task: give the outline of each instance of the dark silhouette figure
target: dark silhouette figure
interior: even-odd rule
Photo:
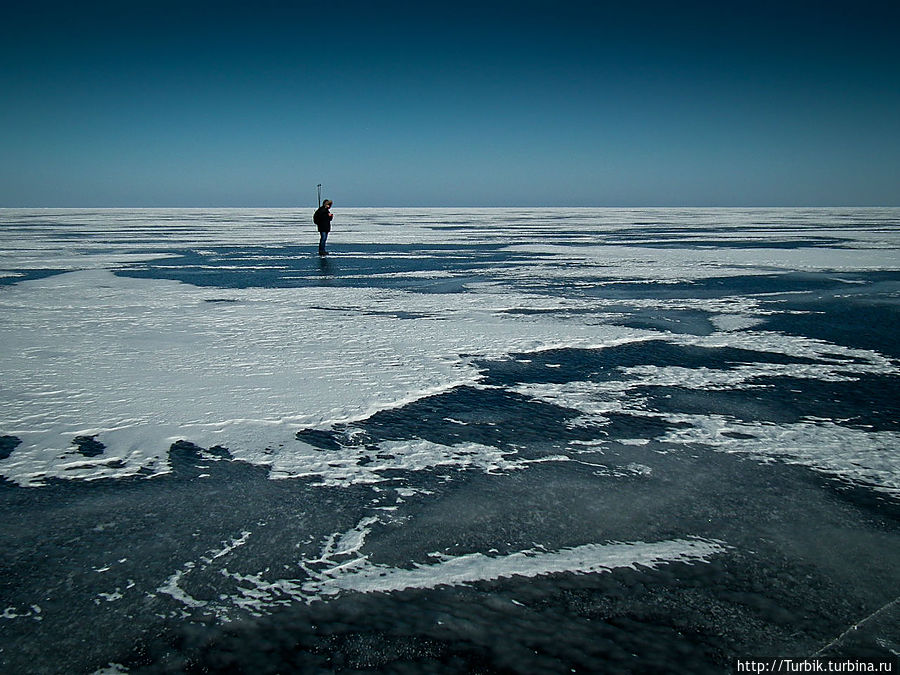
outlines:
[[[333,203],[331,200],[326,199],[316,211],[312,219],[317,226],[320,237],[319,242],[318,254],[322,256],[328,255],[325,247],[328,235],[331,229],[331,222],[334,216],[330,213],[330,209]]]

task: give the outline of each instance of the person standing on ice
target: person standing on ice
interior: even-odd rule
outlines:
[[[320,237],[319,242],[318,254],[322,256],[328,255],[325,248],[327,238],[331,228],[331,222],[334,216],[330,213],[330,209],[333,203],[331,200],[325,199],[320,207],[316,211],[312,219],[317,226]]]

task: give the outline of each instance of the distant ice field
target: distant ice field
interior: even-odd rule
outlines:
[[[278,478],[311,471],[300,460],[311,448],[295,437],[298,431],[364,420],[374,413],[484,380],[476,359],[508,360],[514,354],[566,349],[591,353],[625,344],[665,343],[701,351],[691,365],[669,364],[673,376],[663,381],[653,363],[609,364],[603,377],[617,384],[602,394],[554,395],[554,404],[572,407],[623,407],[635,389],[668,387],[701,391],[771,390],[776,382],[857,382],[861,376],[897,385],[896,343],[830,341],[825,333],[767,329],[774,323],[815,317],[821,304],[855,302],[896,323],[898,210],[616,210],[462,209],[390,210],[338,209],[330,259],[312,257],[308,213],[294,210],[138,210],[66,211],[3,210],[2,329],[0,431],[21,442],[0,463],[2,475],[22,485],[39,485],[50,477],[86,479],[167,472],[167,450],[176,440],[227,448],[238,458],[269,465]],[[833,432],[818,454],[767,441],[765,454],[784,455],[894,493],[898,485],[895,428],[878,429],[853,451]],[[811,405],[790,422],[813,438],[853,417],[861,425],[867,411],[841,419]],[[86,458],[75,438],[89,438],[103,445],[103,454]],[[572,372],[560,392],[577,390],[592,380]],[[717,354],[727,347],[745,349],[739,361],[722,363]],[[731,450],[735,444],[714,442],[700,431],[710,423],[697,420],[698,434],[715,447]]]

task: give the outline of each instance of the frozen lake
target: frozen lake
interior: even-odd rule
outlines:
[[[729,672],[734,656],[888,656],[900,652],[900,255],[900,209],[342,209],[337,205],[328,258],[319,258],[312,209],[0,210],[0,509],[4,542],[0,570],[0,670],[7,672],[595,672]]]

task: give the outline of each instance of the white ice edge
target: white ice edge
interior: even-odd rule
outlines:
[[[410,569],[374,564],[365,559],[346,574],[340,574],[337,567],[302,585],[303,594],[317,596],[334,595],[342,591],[377,592],[394,592],[409,589],[426,589],[445,585],[451,586],[516,577],[528,578],[560,573],[586,574],[607,572],[622,568],[634,569],[638,565],[651,568],[663,564],[679,562],[707,562],[708,557],[727,551],[722,542],[700,539],[677,539],[655,543],[639,542],[600,544],[590,544],[548,552],[532,550],[520,551],[503,556],[490,556],[483,553],[472,553],[459,556],[447,556],[436,564],[419,565]]]
[[[655,438],[618,440],[625,445],[644,445],[651,441],[680,446],[701,445],[717,452],[742,454],[763,461],[778,461],[806,466],[818,472],[852,482],[895,497],[900,496],[900,433],[891,431],[873,431],[847,427],[830,420],[809,419],[794,423],[743,422],[724,415],[701,415],[651,412],[644,407],[642,399],[634,394],[633,389],[646,386],[676,386],[701,390],[753,386],[753,378],[775,374],[796,377],[818,377],[826,381],[843,380],[845,375],[836,375],[826,366],[821,366],[818,374],[803,365],[756,364],[731,370],[644,367],[624,369],[644,377],[599,383],[585,382],[521,385],[513,389],[518,393],[578,410],[584,415],[582,421],[602,426],[610,413],[621,413],[644,417],[653,417],[691,426],[671,430]],[[878,365],[858,366],[861,372],[882,372]]]
[[[714,415],[668,415],[672,421],[690,423],[690,427],[671,430],[657,440],[661,442],[682,445],[703,445],[717,452],[742,454],[764,461],[776,460],[809,467],[821,473],[846,480],[856,485],[865,485],[878,492],[900,498],[900,458],[896,455],[900,444],[900,433],[887,431],[867,431],[844,427],[829,421],[773,425],[758,423],[743,423],[730,418]]]
[[[552,550],[534,548],[503,555],[486,554],[478,552],[459,555],[431,554],[437,562],[413,564],[409,567],[396,567],[372,562],[361,550],[377,518],[368,516],[349,531],[328,535],[318,557],[301,561],[302,578],[264,578],[263,574],[241,573],[224,566],[219,572],[236,582],[236,593],[221,593],[215,600],[201,600],[193,597],[180,584],[195,571],[206,571],[217,556],[207,555],[197,562],[188,562],[172,573],[156,591],[170,597],[190,610],[200,610],[225,621],[236,617],[235,610],[259,615],[277,606],[298,602],[309,603],[328,600],[344,592],[389,593],[412,589],[431,589],[443,586],[456,586],[514,578],[531,578],[555,574],[598,574],[620,569],[651,569],[674,563],[708,563],[711,557],[725,553],[731,548],[722,541],[695,537],[649,542],[644,541],[595,543]]]

